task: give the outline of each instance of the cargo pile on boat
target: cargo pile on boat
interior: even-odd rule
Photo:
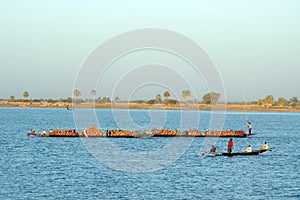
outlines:
[[[51,130],[49,133],[44,135],[43,133],[43,136],[54,137],[78,137],[78,133],[77,135],[76,130]]]
[[[159,129],[155,129],[151,131],[153,135],[153,136],[162,137],[173,137],[177,135],[180,135],[180,131],[174,130],[163,129],[157,130]]]
[[[206,130],[203,135],[199,130],[189,130],[181,131],[177,130],[161,129],[156,129],[145,131],[118,130],[99,130],[96,126],[92,126],[87,129],[76,132],[76,130],[52,130],[48,133],[44,133],[38,134],[34,132],[28,133],[28,135],[36,136],[49,137],[176,137],[174,136],[183,137],[245,137],[248,135],[242,130],[236,131],[230,130],[220,131],[210,130]]]
[[[205,132],[205,136],[212,137],[245,137],[248,135],[242,130],[234,131],[232,130],[220,131],[206,130]]]
[[[98,127],[92,126],[88,128],[85,132],[85,136],[90,137],[101,137],[103,136],[102,131],[97,128]]]
[[[109,137],[137,137],[138,133],[134,132],[135,131],[123,130],[109,130],[107,131],[106,132],[106,136]]]
[[[158,137],[171,137],[180,136],[184,137],[185,136],[198,137],[202,137],[204,136],[200,131],[196,130],[192,130],[180,131],[176,130],[160,129],[156,129],[151,131],[153,136]]]
[[[195,137],[203,137],[204,136],[200,131],[196,130],[189,130],[187,131],[183,131],[182,134],[183,135]]]

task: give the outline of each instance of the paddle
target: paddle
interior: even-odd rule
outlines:
[[[272,151],[273,148],[270,148],[267,150]]]

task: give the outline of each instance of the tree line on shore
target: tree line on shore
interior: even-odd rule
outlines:
[[[139,100],[123,101],[117,96],[112,100],[108,97],[96,97],[96,89],[91,90],[91,97],[94,98],[86,99],[81,99],[81,92],[77,89],[73,90],[74,99],[70,97],[62,98],[58,100],[52,99],[28,99],[30,95],[28,91],[23,92],[23,99],[16,99],[14,95],[10,96],[9,102],[46,102],[53,103],[58,102],[73,103],[71,102],[80,103],[86,102],[107,103],[128,103],[126,102],[135,103],[158,104],[164,104],[169,105],[176,104],[180,104],[181,102],[175,99],[170,99],[171,94],[168,90],[163,93],[164,100],[161,94],[156,94],[155,98],[148,100]],[[283,97],[279,97],[276,101],[273,96],[274,95],[269,94],[265,98],[250,102],[244,102],[244,104],[248,104],[257,105],[262,107],[283,106],[298,106],[299,102],[297,97],[291,97],[289,100]],[[196,103],[209,104],[215,104],[219,102],[221,95],[216,92],[211,92],[207,93],[202,96],[202,100],[200,103],[197,99],[193,100],[190,100],[191,94],[190,90],[183,90],[182,95],[184,102],[182,103],[193,103],[198,104]]]

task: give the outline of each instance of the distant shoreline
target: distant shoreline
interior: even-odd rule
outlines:
[[[172,104],[170,105],[160,104],[132,103],[97,103],[93,104],[83,102],[85,103],[76,104],[76,107],[81,108],[96,108],[119,109],[137,109],[146,110],[150,109],[157,110],[212,110],[212,106],[208,104]],[[219,104],[221,105],[214,106],[213,110],[219,110],[242,111],[251,111],[274,112],[300,112],[300,106],[293,107],[291,106],[273,106],[268,108],[255,105],[251,105],[247,104],[246,105],[238,104]],[[67,107],[72,108],[74,104],[65,102],[57,101],[59,102],[18,102],[4,101],[0,101],[0,107],[9,107],[32,108],[62,108],[67,109]]]

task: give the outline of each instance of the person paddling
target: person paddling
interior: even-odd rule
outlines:
[[[234,144],[232,139],[231,137],[228,143],[228,153],[232,153],[233,146]]]
[[[264,144],[261,149],[262,150],[269,150],[269,148],[267,143],[266,140]]]
[[[252,152],[252,148],[250,144],[245,151],[246,152]]]
[[[213,144],[210,151],[210,153],[215,153],[216,152],[216,148]]]

